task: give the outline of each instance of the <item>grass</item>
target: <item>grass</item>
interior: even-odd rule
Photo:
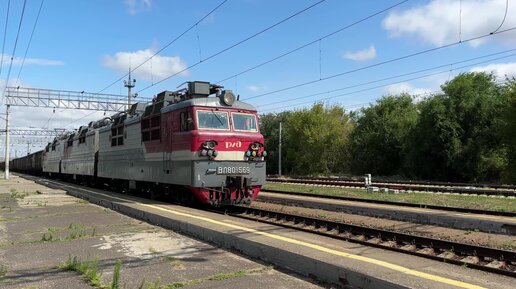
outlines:
[[[171,267],[174,268],[183,268],[185,265],[185,263],[173,257],[168,256],[166,259]]]
[[[14,189],[10,189],[12,190],[9,192],[11,192],[10,197],[14,199],[18,199],[22,200],[23,199],[29,195],[29,193],[25,192],[19,192]]]
[[[452,195],[429,193],[402,193],[396,194],[373,192],[367,192],[366,190],[349,188],[321,187],[308,185],[288,184],[269,183],[263,186],[264,190],[294,191],[304,193],[323,195],[351,197],[365,199],[392,201],[418,204],[425,205],[431,205],[456,207],[485,210],[489,210],[507,212],[516,212],[516,199],[510,198],[503,198],[483,196],[470,196]]]
[[[59,269],[73,271],[77,272],[82,274],[82,278],[86,281],[91,285],[97,288],[108,288],[102,282],[101,278],[101,274],[98,269],[98,259],[93,259],[95,260],[82,262],[77,257],[73,257],[69,256],[67,260],[63,263],[59,265]]]
[[[120,287],[120,277],[121,265],[121,261],[119,260],[117,260],[114,270],[112,283],[111,284],[110,289],[119,289]]]
[[[3,280],[5,277],[8,271],[8,270],[7,266],[3,265],[1,265],[0,268],[0,280]]]
[[[73,259],[70,255],[67,260],[59,265],[58,268],[63,270],[74,271],[80,273],[83,279],[89,284],[94,287],[104,289],[120,289],[120,284],[121,270],[122,264],[119,259],[115,264],[112,282],[109,286],[103,283],[102,282],[102,274],[99,270],[98,259],[96,258],[91,261],[81,261],[78,257],[74,256]]]

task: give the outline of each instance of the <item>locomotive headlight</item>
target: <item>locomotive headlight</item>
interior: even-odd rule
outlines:
[[[257,151],[253,150],[252,152],[252,156],[255,157],[257,156]]]
[[[263,157],[266,157],[267,156],[267,152],[265,151],[263,151],[262,154]]]
[[[226,91],[222,91],[222,93],[220,96],[221,101],[225,104],[229,106],[231,106],[235,101],[235,96],[231,90],[224,90]]]
[[[208,154],[208,150],[204,149],[201,151],[201,156],[207,156]]]
[[[260,150],[259,149],[262,145],[260,143],[256,142],[251,144],[251,149],[254,151]]]
[[[207,141],[202,144],[202,147],[208,150],[213,149],[218,143],[216,141],[212,140],[208,141]]]
[[[252,151],[246,151],[245,155],[248,157],[250,157],[252,153],[250,152]]]

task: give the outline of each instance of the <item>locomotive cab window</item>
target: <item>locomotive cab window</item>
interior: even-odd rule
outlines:
[[[238,113],[232,113],[232,118],[234,130],[239,131],[243,131],[256,132],[258,131],[257,127],[256,116],[252,114]]]
[[[198,110],[197,113],[197,118],[198,128],[201,129],[227,130],[229,130],[229,121],[227,112],[217,111],[213,111],[215,110],[210,111]]]
[[[180,115],[180,131],[187,131],[192,130],[194,129],[194,125],[193,121],[192,114],[189,110],[188,112],[181,112]]]

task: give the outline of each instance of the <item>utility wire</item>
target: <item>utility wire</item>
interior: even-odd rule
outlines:
[[[265,65],[273,62],[309,46],[332,36],[350,28],[374,17],[390,10],[408,1],[409,0],[404,0],[370,15],[347,25],[336,30],[319,38],[298,47],[282,54],[267,61],[261,63],[230,76],[216,82],[218,84],[226,81],[233,78],[249,72]]]
[[[326,1],[327,0],[321,0],[303,9],[264,29],[256,33],[225,48],[196,63],[182,70],[170,75],[159,81],[153,84],[147,86],[136,92],[139,93],[165,81],[190,69],[217,56],[234,48],[262,34],[297,16]]]
[[[491,32],[491,34],[496,33],[503,25],[506,19],[507,13],[508,12],[508,8],[509,0],[506,0],[506,4],[505,13],[503,19],[501,23],[495,30],[496,31]]]
[[[371,68],[398,61],[435,51],[450,47],[480,39],[488,37],[494,35],[516,30],[516,27],[512,27],[507,29],[496,32],[474,37],[461,41],[459,41],[428,49],[417,52],[399,57],[380,62],[366,66],[351,70],[329,76],[323,78],[301,83],[288,87],[257,95],[243,99],[247,100],[265,96],[301,87],[341,76],[364,70]]]
[[[376,89],[385,87],[390,85],[397,84],[405,82],[429,77],[449,72],[450,71],[458,70],[485,63],[491,62],[492,61],[506,58],[516,56],[516,54],[512,54],[510,55],[504,56],[475,63],[462,66],[447,70],[441,71],[420,76],[389,83],[363,89],[346,93],[333,96],[296,104],[290,104],[292,105],[278,107],[271,109],[264,110],[262,113],[265,112],[289,107],[312,103],[319,101],[326,101],[335,98],[339,98],[345,96]]]
[[[256,107],[264,107],[286,102],[287,101],[291,101],[303,99],[314,96],[326,94],[367,85],[385,81],[407,76],[409,76],[450,66],[450,72],[454,69],[451,69],[452,65],[455,65],[490,57],[511,52],[515,52],[516,48],[512,49],[490,54],[476,57],[451,63],[441,65],[419,70],[379,79],[358,84],[356,84],[340,88],[326,91],[312,94],[284,100],[265,104],[263,105],[259,105]]]
[[[229,0],[224,0],[218,5],[214,8],[208,13],[188,28],[158,51],[137,66],[131,70],[133,72],[155,57],[157,55],[164,50],[181,38],[183,36],[194,28],[205,19],[215,12],[219,8]],[[121,77],[99,91],[98,90],[97,94],[103,93],[102,92],[116,84],[129,75],[129,73],[127,73]],[[96,112],[92,112],[82,117],[67,124],[66,127],[78,121],[90,116]]]
[[[215,11],[228,1],[229,0],[224,0],[207,14],[200,19],[195,23],[188,28],[175,38],[164,46],[164,47],[159,50],[150,57],[131,70],[133,72],[142,66],[153,58],[178,40],[187,33],[193,29],[200,23],[205,19],[215,12]],[[129,75],[129,73],[127,73],[121,77],[99,91],[98,94],[102,92],[111,87]]]
[[[0,106],[1,104],[2,106],[4,97],[9,80],[13,62],[17,45],[22,24],[24,16],[24,13],[26,5],[27,0],[24,0],[22,11],[20,19],[17,33],[13,50],[10,61],[10,63],[6,80],[2,95],[2,99],[0,101]]]
[[[45,0],[42,0],[40,5],[36,19],[32,30],[28,44],[26,49],[25,52],[20,69],[19,70],[15,86],[17,86],[26,58],[27,55],[29,50],[34,33],[37,25],[42,8]]]
[[[0,63],[0,75],[1,75],[3,64],[4,55],[5,49],[5,42],[6,40],[8,23],[10,6],[10,0],[9,0],[7,6],[6,18],[5,22],[4,35],[2,49],[2,53]]]

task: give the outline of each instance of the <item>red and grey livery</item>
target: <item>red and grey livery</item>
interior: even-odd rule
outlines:
[[[237,204],[248,204],[256,198],[266,179],[264,139],[260,133],[257,111],[253,106],[237,100],[232,92],[217,85],[197,81],[188,83],[188,88],[173,92],[165,91],[157,95],[151,104],[136,103],[129,110],[103,119],[82,127],[77,131],[56,139],[42,153],[42,172],[48,175],[66,177],[77,181],[106,184],[121,191],[134,190],[150,194],[162,193],[178,199],[194,199],[198,202],[215,206]]]

